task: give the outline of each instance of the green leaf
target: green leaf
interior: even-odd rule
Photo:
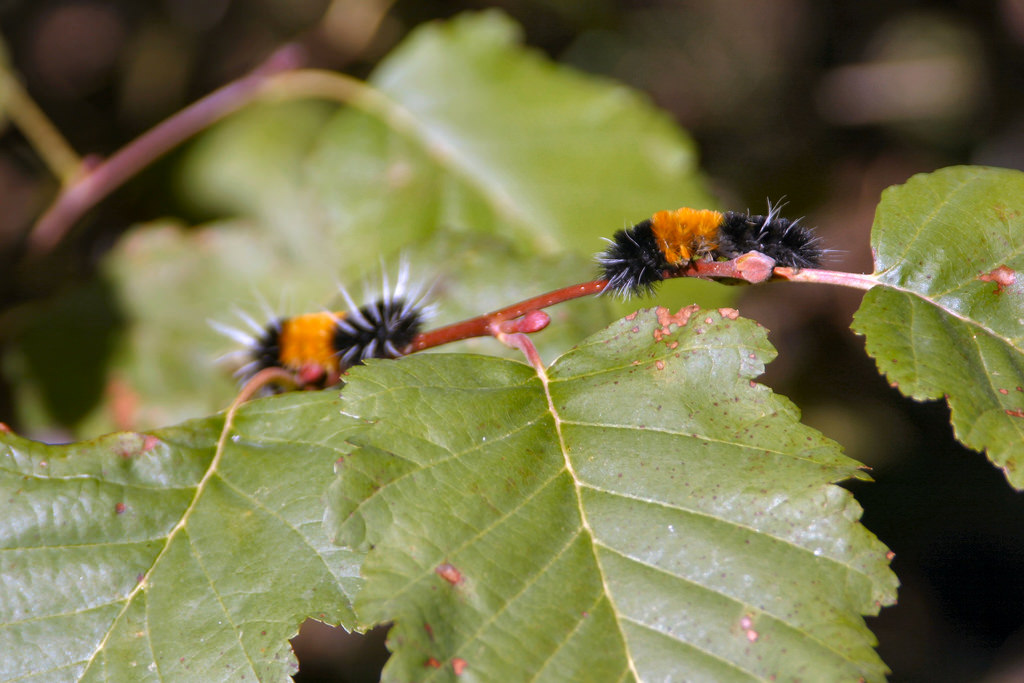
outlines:
[[[912,177],[906,184],[887,189],[878,208],[872,232],[876,276],[882,285],[869,291],[854,319],[854,330],[865,335],[868,353],[875,358],[880,370],[906,395],[919,400],[947,397],[956,437],[967,446],[987,453],[1016,488],[1024,488],[1024,280],[1018,275],[1024,268],[1024,172],[980,167],[955,167]]]
[[[370,81],[412,115],[427,150],[511,228],[540,245],[567,247],[591,253],[602,247],[596,238],[665,208],[685,205],[706,206],[710,202],[698,180],[693,145],[666,113],[653,109],[645,98],[625,87],[553,64],[537,52],[520,47],[521,29],[499,12],[460,15],[450,22],[429,24],[419,29],[379,67]]]
[[[340,434],[354,425],[339,413],[336,392],[298,394],[250,403],[241,409],[219,447],[224,418],[216,417],[146,434],[122,433],[70,446],[48,446],[0,433],[0,494],[5,504],[0,526],[0,680],[64,681],[219,680],[289,681],[296,664],[287,642],[307,616],[354,626],[350,600],[360,584],[357,574],[362,555],[333,546],[323,531],[321,499],[332,477],[332,464],[339,455]]]
[[[356,601],[361,620],[394,622],[385,681],[452,680],[458,672],[483,680],[883,680],[886,669],[872,649],[875,640],[860,618],[894,601],[896,578],[888,569],[885,548],[857,522],[861,511],[850,494],[831,483],[864,474],[835,444],[799,422],[794,405],[752,380],[774,354],[761,328],[746,320],[693,308],[672,316],[664,308],[633,315],[585,341],[541,373],[519,362],[473,356],[417,356],[355,369],[343,395],[344,411],[373,421],[373,427],[351,438],[361,448],[344,457],[329,499],[329,524],[343,545],[370,550],[362,568],[366,585]]]
[[[284,238],[283,230],[269,230],[269,226],[291,226],[299,238],[315,229],[305,221],[314,218],[303,179],[311,150],[316,146],[324,125],[336,113],[329,103],[313,100],[298,100],[270,105],[258,104],[247,108],[205,134],[190,149],[175,184],[181,200],[201,210],[221,214],[264,217],[265,221],[261,226],[265,238]]]

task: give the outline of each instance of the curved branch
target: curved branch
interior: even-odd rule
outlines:
[[[300,67],[305,58],[297,46],[287,46],[277,51],[249,74],[211,93],[178,112],[123,147],[107,159],[99,162],[79,175],[62,189],[55,200],[35,224],[28,238],[29,253],[37,256],[54,248],[84,213],[144,168],[187,139],[264,95],[268,83],[273,75]]]

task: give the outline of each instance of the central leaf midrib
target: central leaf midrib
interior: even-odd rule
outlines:
[[[616,606],[602,565],[597,552],[597,540],[587,516],[583,503],[581,489],[581,481],[573,466],[563,434],[561,417],[550,392],[549,379],[544,366],[536,365],[535,369],[542,385],[550,414],[553,420],[558,440],[558,446],[563,457],[564,469],[570,476],[573,483],[578,512],[583,530],[591,539],[590,547],[596,569],[605,595],[611,607],[627,661],[629,671],[637,682],[641,679],[632,655],[620,618],[620,611]]]

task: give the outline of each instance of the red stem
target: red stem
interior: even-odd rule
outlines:
[[[497,324],[566,301],[602,292],[608,283],[604,280],[595,280],[546,293],[493,312],[421,334],[414,339],[409,352],[413,352],[474,337],[493,335]]]
[[[509,347],[517,349],[523,353],[531,365],[541,374],[545,373],[544,364],[535,346],[527,335],[522,333],[517,333],[508,335],[501,335],[500,340]]]

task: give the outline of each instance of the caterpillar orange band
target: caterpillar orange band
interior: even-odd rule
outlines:
[[[705,256],[719,246],[717,241],[719,228],[723,220],[723,215],[717,211],[681,208],[674,211],[661,211],[651,216],[652,231],[657,241],[657,245],[668,264],[675,266]]]
[[[277,344],[279,349],[277,362],[280,366],[289,370],[298,371],[309,365],[316,365],[328,371],[338,372],[339,368],[339,355],[334,343],[339,321],[345,318],[345,313],[325,311],[300,315],[280,321]]]

